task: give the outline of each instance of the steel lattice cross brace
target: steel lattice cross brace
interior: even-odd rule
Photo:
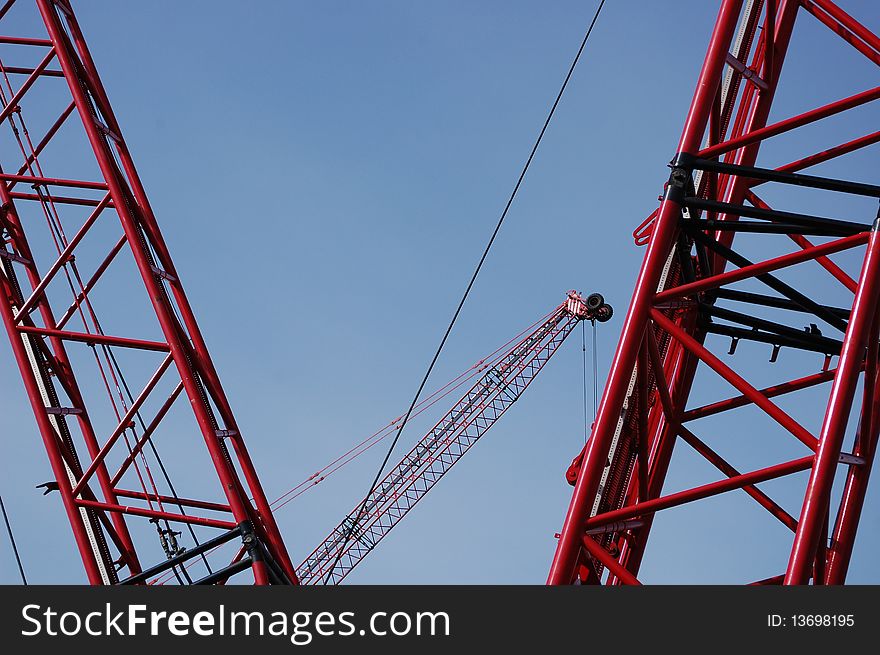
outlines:
[[[816,19],[830,29],[829,38],[842,38],[852,55],[880,65],[880,38],[831,0],[723,0],[661,204],[634,235],[647,249],[589,442],[568,473],[575,487],[549,575],[550,584],[586,583],[635,584],[653,522],[663,511],[739,489],[793,533],[787,568],[760,583],[839,584],[845,580],[880,429],[880,386],[877,381],[880,280],[880,239],[875,212],[880,186],[803,174],[799,172],[880,142],[872,124],[844,143],[820,143],[806,127],[880,98],[880,87],[870,88],[774,123],[767,123],[796,21]],[[741,472],[702,439],[697,421],[731,413],[729,420],[713,422],[727,437],[736,438],[735,410],[756,407],[800,452],[788,461],[766,461],[760,469]],[[732,359],[740,340],[769,344],[772,362],[781,350],[802,352],[801,362],[815,362],[812,372],[768,386],[759,384],[743,350]],[[825,217],[774,206],[762,199],[766,189],[786,189],[786,199],[805,192],[861,199],[870,209],[858,215]],[[663,488],[679,440],[717,468],[720,478],[670,493]],[[809,471],[799,511],[788,512],[757,484]],[[811,425],[795,418],[782,404],[830,382],[822,418]],[[699,407],[688,407],[696,375],[719,375],[737,394]],[[805,156],[791,163],[757,163],[763,142],[784,134],[794,135]],[[834,298],[819,297],[814,281],[821,273],[834,283]],[[839,502],[832,506],[834,477],[843,484]],[[729,339],[727,353],[715,353],[723,338]],[[805,316],[812,322],[805,330],[795,322]],[[855,263],[850,272],[833,257]],[[713,528],[705,524],[694,528],[705,534]],[[739,528],[761,534],[754,526]]]
[[[70,4],[65,0],[9,0],[0,9],[0,81],[4,140],[0,149],[0,281],[2,318],[56,479],[45,487],[59,493],[91,583],[139,582],[195,556],[205,558],[213,545],[240,538],[241,552],[232,563],[216,561],[202,582],[222,582],[235,572],[251,567],[256,583],[296,582],[294,571],[207,348]],[[187,472],[207,471],[216,484],[184,498],[164,474],[156,443]],[[41,34],[14,35],[21,25],[42,26]],[[210,541],[198,546],[197,532]]]

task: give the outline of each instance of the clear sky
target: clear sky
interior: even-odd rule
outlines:
[[[594,1],[299,2],[78,0],[75,8],[269,496],[277,496],[405,410],[504,203],[595,9]],[[618,312],[599,332],[600,381],[605,374],[644,251],[632,243],[631,231],[656,207],[717,11],[717,2],[703,0],[609,1],[554,121],[431,382],[435,389],[560,303],[566,290],[601,291]],[[577,332],[507,415],[348,579],[354,583],[543,583],[571,493],[563,473],[583,442],[581,351]],[[659,518],[641,574],[645,582],[739,582],[777,574],[786,566],[790,536],[740,492]],[[49,466],[5,339],[0,346],[0,400],[5,450],[0,458],[0,490],[13,519],[29,576],[33,582],[83,582],[84,574],[57,496],[43,497],[33,487],[50,478]],[[878,84],[878,71],[804,13],[772,120]],[[364,494],[382,457],[378,449],[279,512],[278,521],[295,561],[299,562]],[[786,455],[748,412],[711,443],[742,469],[780,462]],[[854,582],[880,582],[874,554],[880,546],[880,484],[874,484],[863,518],[849,579]],[[744,344],[730,363],[775,382],[801,365],[814,372],[821,362],[784,352],[777,369],[764,365],[770,349]],[[826,145],[869,132],[880,116],[871,107],[828,128]],[[717,472],[683,452],[666,489],[717,479]],[[876,183],[877,146],[826,172]],[[18,581],[6,536],[0,538],[0,583]],[[802,487],[767,485],[796,516]],[[846,2],[852,13],[878,29],[875,2]],[[870,209],[827,205],[825,214],[867,222]],[[811,153],[789,142],[765,162],[778,164]],[[433,424],[421,419],[407,427],[399,455]],[[725,386],[708,382],[698,390],[710,399],[730,394]],[[174,475],[186,480],[186,462],[173,462]]]

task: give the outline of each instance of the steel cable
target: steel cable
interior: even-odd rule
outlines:
[[[0,498],[0,510],[2,510],[3,517],[12,548],[17,564],[23,585],[28,585],[23,565],[8,515],[1,495]]]
[[[374,491],[413,411],[469,295],[504,222],[565,91],[583,52],[605,2],[601,0],[586,31],[585,35],[567,73],[512,191],[456,309],[423,377],[421,382],[389,448],[351,526],[348,530],[334,562],[325,579],[325,585],[329,580],[342,557],[355,527],[359,522],[369,498]]]

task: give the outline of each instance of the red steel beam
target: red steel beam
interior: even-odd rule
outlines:
[[[842,24],[834,19],[834,17],[818,7],[817,4],[809,0],[801,0],[802,6],[818,20],[836,34],[875,64],[880,65],[880,53],[878,53]]]
[[[774,576],[750,583],[750,586],[762,586],[781,585],[784,580],[784,574],[779,574],[781,575]]]
[[[583,539],[583,544],[588,553],[601,564],[606,567],[625,584],[636,586],[642,585],[635,576],[626,569],[591,537],[585,535]]]
[[[194,369],[178,322],[162,288],[155,276],[150,254],[144,249],[142,228],[147,215],[134,213],[147,207],[145,200],[137,205],[127,201],[134,196],[137,200],[140,194],[127,185],[135,183],[137,177],[127,152],[121,146],[120,131],[88,59],[83,56],[85,50],[75,23],[68,15],[63,26],[55,4],[45,0],[37,0],[37,5],[54,47],[97,163],[108,186],[138,269],[168,343],[220,482],[237,522],[252,521],[257,530],[263,531],[262,522],[248,501],[240,480],[229,462],[228,455],[216,436],[216,423],[204,401],[203,388],[198,379],[198,371]],[[117,156],[122,161],[126,176],[122,176],[104,133],[99,127],[92,109],[93,103],[98,104],[99,111],[116,137]],[[253,570],[257,584],[268,584],[268,575],[263,564],[255,564]],[[156,226],[151,224],[149,232],[160,255],[166,254]],[[280,539],[268,538],[280,561],[284,562],[283,547],[279,551]],[[163,270],[177,278],[169,257],[162,257]],[[295,580],[293,568],[288,566],[288,576]],[[206,353],[200,353],[201,364],[207,359]],[[76,45],[68,38],[68,30],[72,35]],[[86,95],[86,87],[91,91],[91,97]],[[269,521],[270,511],[264,518]]]
[[[127,243],[127,238],[123,235],[118,240],[98,267],[95,272],[76,296],[72,304],[65,312],[57,324],[57,329],[62,329],[72,317],[86,299],[91,291]]]
[[[111,484],[116,485],[134,461],[137,456],[151,438],[153,434],[172,406],[183,390],[183,386],[180,382],[159,409],[153,419],[146,427],[121,464],[117,472],[111,479]]]
[[[76,107],[74,101],[70,103],[47,131],[43,138],[36,145],[32,153],[29,154],[17,172],[20,175],[27,171],[31,165],[61,128],[71,114],[72,115]],[[64,72],[61,72],[62,77]]]
[[[620,416],[620,411],[636,361],[656,288],[677,231],[681,207],[681,197],[668,190],[663,200],[623,327],[624,338],[616,351],[595,424],[560,535],[548,578],[549,584],[566,584],[571,581],[581,547],[584,523],[598,488],[602,469]],[[725,0],[722,4],[710,41],[705,63],[700,73],[695,93],[677,151],[684,153],[696,153],[707,125],[716,92],[742,6],[742,0]]]
[[[126,497],[159,502],[164,504],[179,505],[219,512],[229,512],[231,511],[228,505],[220,503],[214,503],[206,501],[172,496],[149,494],[132,490],[116,489],[116,494],[121,497]]]
[[[684,441],[720,471],[729,477],[736,477],[742,475],[740,472],[692,432],[684,426],[679,426],[679,434]],[[797,520],[763,492],[753,485],[749,484],[742,487],[745,492],[781,522],[794,532],[797,526]]]
[[[120,514],[111,518],[112,530],[103,533],[97,516],[74,506],[70,480],[80,472],[80,464],[65,417],[57,415],[50,416],[49,408],[53,406],[53,376],[62,386],[70,401],[70,406],[80,411],[75,418],[88,454],[93,456],[98,450],[98,439],[85,408],[85,404],[63,341],[58,334],[47,334],[48,339],[22,338],[21,326],[15,326],[13,316],[25,300],[20,297],[22,284],[11,284],[15,269],[5,270],[6,293],[0,295],[4,300],[2,311],[8,335],[16,353],[22,346],[24,359],[16,358],[28,394],[37,393],[31,400],[45,448],[55,451],[50,460],[57,456],[61,469],[53,465],[53,471],[67,509],[90,582],[97,584],[112,582],[115,573],[105,546],[108,539],[121,545],[119,559],[134,573],[141,569],[127,525]],[[6,185],[0,183],[0,198],[5,209],[3,221],[9,235],[8,241],[26,261],[24,278],[34,289],[41,279],[22,223]],[[106,468],[102,466],[97,468],[98,482],[105,499],[111,503],[116,501]],[[42,302],[39,307],[40,318],[47,325],[55,325],[54,313],[48,303]],[[51,367],[41,363],[37,351],[41,352]]]
[[[106,194],[102,201],[89,216],[46,273],[40,282],[19,310],[15,317],[16,323],[22,317],[27,315],[34,306],[56,274],[64,265],[68,263],[75,249],[91,228],[102,212],[110,202],[110,195]]]
[[[0,112],[0,123],[6,120],[12,113],[18,109],[19,103],[27,92],[39,78],[42,73],[55,56],[54,48],[42,60],[24,82],[17,92],[13,95]]]
[[[783,172],[796,172],[855,151],[874,144],[880,142],[880,131],[876,131],[835,146],[834,146],[800,159],[778,167],[776,170]],[[750,185],[754,187],[767,182],[764,180],[756,180]]]
[[[827,256],[823,255],[815,258],[817,262],[850,291],[855,292],[857,288],[857,282],[853,279]],[[756,207],[765,210],[772,210],[770,206],[749,189],[745,195],[746,200]],[[804,250],[808,250],[816,246],[802,235],[796,234],[787,235],[798,245]]]
[[[290,580],[296,580],[295,570],[247,448],[241,434],[188,299],[183,288],[128,149],[121,137],[121,131],[83,35],[70,11],[66,21],[81,68],[111,132],[116,136],[116,152],[130,186],[130,190],[141,210],[141,226],[152,237],[152,245],[164,270],[174,277],[170,290],[187,333],[203,384],[208,388],[231,436],[229,440],[253,502],[253,508],[245,506],[254,521],[255,530],[267,541],[274,556]],[[222,482],[227,477],[228,455],[208,444]],[[56,44],[65,36],[56,12],[53,21],[46,21],[50,36]],[[216,438],[215,431],[206,430],[211,421],[201,422],[204,437],[210,442]],[[160,322],[176,324],[176,316],[159,310]],[[231,472],[230,481],[243,492],[237,473]],[[47,16],[48,0],[38,0],[42,15]],[[255,574],[263,575],[261,563],[254,563]],[[87,127],[91,141],[99,136]],[[182,373],[185,387],[188,383],[188,374]],[[100,161],[107,155],[98,155]],[[63,55],[59,49],[59,62]],[[234,508],[236,502],[229,501]]]
[[[31,67],[13,66],[0,66],[0,70],[9,74],[14,74],[29,75],[35,73],[36,69]],[[63,72],[61,71],[51,69],[47,69],[37,73],[38,75],[52,77],[63,77]]]
[[[788,132],[800,133],[802,127],[880,98],[879,86],[769,125],[768,120],[800,5],[794,0],[764,3],[764,26],[758,36],[754,11],[761,11],[761,1],[747,4],[723,1],[661,206],[653,215],[653,228],[588,446],[579,458],[580,468],[548,579],[552,585],[575,582],[591,549],[582,541],[586,532],[604,531],[598,546],[630,575],[637,575],[657,510],[693,503],[719,493],[741,487],[794,532],[787,573],[759,582],[768,584],[843,583],[880,430],[880,393],[875,388],[880,325],[873,309],[880,299],[880,267],[875,226],[853,236],[815,244],[794,229],[790,237],[802,250],[781,253],[778,239],[758,234],[742,240],[744,249],[763,239],[760,255],[741,268],[732,268],[725,254],[737,232],[714,230],[697,239],[680,230],[684,195],[704,198],[734,208],[706,215],[719,221],[737,221],[735,207],[746,202],[769,209],[751,189],[764,182],[748,178],[748,168],[739,175],[696,174],[685,155],[721,159],[730,165],[793,172],[832,160],[880,142],[880,132],[866,131],[863,136],[819,150],[784,165],[756,163],[763,140]],[[839,365],[830,369],[832,357],[827,355],[823,370],[758,390],[758,368],[745,364],[737,374],[714,353],[716,340],[705,340],[714,322],[738,320],[713,315],[709,308],[733,300],[712,290],[785,269],[785,276],[800,277],[798,295],[805,299],[802,312],[819,305],[853,308],[838,322],[843,332]],[[816,452],[809,456],[743,475],[680,423],[729,411],[754,404]],[[662,490],[678,434],[729,479],[662,495]],[[769,399],[809,390],[825,382],[833,383],[821,425],[796,421]],[[776,324],[782,347],[795,349],[785,329],[799,303],[775,285],[781,303],[763,303],[756,296],[753,317],[764,320],[760,339],[772,339]],[[810,470],[800,514],[793,516],[755,487],[758,482]],[[739,390],[740,395],[685,411],[695,375],[711,368]],[[875,49],[880,39],[828,0],[814,3],[841,24],[849,37]],[[794,265],[814,260],[841,282],[834,298],[817,299],[804,267]],[[737,98],[730,127],[724,123],[724,96],[717,92],[724,72],[717,60],[734,51],[740,64],[724,75],[725,92]],[[852,459],[841,460],[846,421],[861,400],[861,416]],[[829,530],[831,487],[837,471],[846,471],[847,477],[833,532]],[[829,256],[842,252],[864,259],[858,281]],[[738,86],[737,77],[745,70],[760,71],[766,87]],[[643,491],[643,456],[634,446],[650,442],[648,494]],[[621,583],[619,568],[603,564],[606,585]],[[728,28],[732,13],[742,21],[736,46]],[[783,178],[774,183],[775,192],[782,184],[792,195],[803,192]],[[859,399],[854,394],[862,370],[868,380]],[[597,575],[579,576],[583,583],[599,583]],[[655,371],[646,390],[642,370]],[[689,218],[701,218],[703,212],[690,208]],[[736,421],[716,421],[722,431]],[[803,484],[792,476],[789,487]],[[710,249],[710,238],[722,247]],[[764,319],[765,312],[782,318]],[[736,356],[751,358],[748,350]]]
[[[67,466],[57,443],[55,428],[45,410],[41,389],[35,376],[26,373],[31,367],[28,351],[20,337],[9,313],[4,311],[0,313],[11,342],[14,357],[22,373],[22,378],[50,463],[53,473],[57,480],[65,480],[67,476]],[[102,584],[104,580],[99,564],[93,557],[84,554],[92,552],[90,537],[70,489],[69,485],[59,484],[60,496],[78,548],[83,555],[83,563],[89,583],[97,585]],[[4,285],[3,293],[12,293],[6,281],[5,276],[0,276],[0,284]]]
[[[875,52],[880,53],[880,38],[853,17],[843,10],[836,3],[829,0],[802,0],[802,4],[816,4],[833,17],[841,24],[870,46]]]
[[[808,261],[814,260],[819,257],[844,251],[865,244],[869,238],[869,233],[863,232],[819,245],[776,257],[689,283],[660,292],[656,296],[656,303],[658,304],[750,278]]]
[[[131,425],[133,420],[137,415],[144,402],[148,399],[158,383],[173,361],[170,355],[165,358],[160,366],[147,383],[145,387],[119,422],[117,426],[97,455],[93,458],[92,462],[79,479],[73,489],[74,496],[78,496],[92,475],[104,462],[107,455],[115,444],[117,440]],[[116,481],[110,483],[115,487]]]
[[[701,158],[710,159],[720,155],[764,140],[859,106],[880,98],[880,87],[873,88],[789,118],[710,147],[696,154]]]
[[[650,316],[660,327],[675,338],[679,343],[711,368],[789,432],[810,449],[815,450],[817,446],[817,439],[790,416],[764,396],[743,378],[735,372],[695,339],[683,331],[659,311],[653,309]]]
[[[137,507],[105,503],[83,499],[75,500],[77,505],[107,512],[132,515],[165,520],[227,530],[237,528],[237,523],[198,516],[159,511]]]
[[[106,191],[108,188],[106,183],[101,182],[77,180],[13,174],[6,174],[0,173],[0,180],[14,184],[19,182],[34,185],[57,186]]]
[[[3,64],[3,72],[27,75],[0,112],[0,127],[11,128],[21,153],[11,160],[12,149],[0,156],[0,198],[5,210],[0,221],[11,256],[0,260],[0,312],[89,581],[95,585],[118,580],[116,561],[131,575],[141,571],[138,552],[155,552],[155,544],[145,551],[143,539],[154,531],[128,531],[127,521],[145,523],[142,518],[226,528],[246,524],[272,557],[252,563],[254,582],[269,583],[268,559],[279,565],[270,578],[296,582],[296,575],[231,408],[73,10],[62,0],[20,0],[18,16],[30,11],[30,20],[16,21],[15,28],[45,29],[46,39],[25,35],[0,36],[0,43],[49,48],[34,68]],[[168,412],[181,393],[188,399],[184,410],[196,420],[183,429],[174,421],[174,438],[163,442],[163,457],[188,457],[173,468],[189,471],[199,464],[192,448],[183,448],[181,441],[194,438],[203,445],[201,463],[218,484],[219,499],[184,493],[181,499],[170,479],[153,478],[152,470],[166,471],[155,448],[154,437],[172,430]],[[27,232],[34,228],[18,219],[15,204],[39,201],[50,231],[30,248]],[[156,365],[149,351],[164,352],[166,359],[136,398],[132,397],[124,369],[142,370]],[[132,317],[155,317],[163,339],[149,342],[126,333]],[[190,516],[128,507],[116,501],[122,495],[151,503],[185,505]],[[65,349],[71,340],[92,345],[98,371],[68,358]],[[49,128],[34,146],[25,121],[31,104],[48,117]],[[64,137],[66,171],[54,173],[55,160],[41,156]],[[95,208],[70,239],[65,232],[78,206]],[[51,195],[43,187],[78,189],[86,196],[101,192],[104,198]],[[56,321],[54,307],[65,285],[73,299]],[[118,219],[123,236],[107,236],[105,213]],[[115,280],[97,296],[92,292],[106,274]],[[218,521],[201,513],[227,511],[229,521]],[[123,461],[111,482],[106,463]],[[115,266],[124,250],[135,266]],[[140,483],[140,489],[118,490],[130,478]],[[173,376],[171,396],[159,386]],[[86,282],[79,271],[98,264]],[[147,407],[154,414],[148,425],[140,417]],[[116,357],[115,348],[129,348],[125,357]],[[99,378],[81,386],[81,380],[97,374]],[[0,7],[0,21],[11,4]],[[63,86],[48,77],[64,77]],[[57,59],[58,71],[46,68]],[[76,129],[81,138],[67,138]]]
[[[0,35],[0,44],[22,45],[33,46],[52,47],[53,43],[51,40],[35,38],[23,37],[7,35]]]
[[[812,387],[833,379],[837,369],[831,369],[759,390],[760,395],[770,398]],[[682,415],[681,422],[686,422],[710,416],[751,404],[751,399],[745,395],[741,395],[688,410]]]
[[[732,477],[654,499],[595,516],[586,520],[585,529],[597,528],[608,524],[654,513],[730,491],[800,472],[811,468],[814,460],[813,455],[801,458]]]
[[[146,340],[125,338],[98,334],[92,334],[29,326],[18,326],[18,331],[22,333],[53,337],[65,340],[93,344],[109,345],[150,351],[169,352],[169,345],[165,343]]]
[[[809,579],[816,548],[823,531],[823,524],[827,530],[826,515],[832,487],[852,403],[877,305],[880,300],[880,236],[877,231],[880,213],[871,235],[839,361],[837,373],[832,384],[828,406],[820,435],[815,464],[812,468],[785,579],[785,584],[805,584]],[[870,338],[877,339],[876,332]]]
[[[66,196],[53,195],[51,199],[53,203],[80,206],[97,207],[103,202],[99,199],[94,199]],[[42,203],[46,201],[46,198],[37,194],[20,192],[10,192],[10,197],[16,200],[20,200],[33,201]],[[107,207],[115,207],[115,204],[110,203]]]
[[[880,434],[880,385],[877,378],[878,370],[878,321],[880,317],[880,312],[875,317],[867,352],[863,394],[864,398],[863,408],[852,454],[862,459],[865,464],[849,466],[829,548],[825,584],[839,585],[844,583],[849,565],[858,527],[858,522],[861,515]]]

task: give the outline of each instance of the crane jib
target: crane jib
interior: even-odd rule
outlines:
[[[339,583],[379,542],[500,417],[523,393],[533,379],[581,320],[608,320],[611,309],[597,293],[587,299],[571,291],[566,300],[537,328],[514,344],[495,365],[488,368],[471,387],[436,424],[386,475],[364,501],[348,514],[297,569],[302,584]]]

